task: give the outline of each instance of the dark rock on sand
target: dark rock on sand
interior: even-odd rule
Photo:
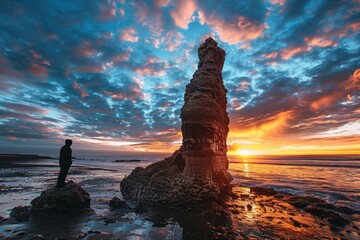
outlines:
[[[248,211],[251,211],[252,209],[252,205],[248,204],[247,203],[247,207],[246,205]]]
[[[231,176],[228,172],[227,146],[226,142],[229,120],[226,110],[227,103],[226,92],[222,79],[222,70],[225,58],[225,51],[217,46],[217,42],[210,38],[198,48],[199,63],[198,68],[191,81],[186,87],[184,98],[184,105],[181,111],[182,124],[181,129],[183,137],[182,146],[170,157],[150,165],[145,168],[138,167],[127,177],[123,179],[120,185],[122,194],[126,200],[130,200],[136,204],[155,205],[174,207],[186,207],[205,202],[218,201],[220,197],[231,193]]]
[[[337,212],[348,214],[359,214],[360,212],[352,209],[348,207],[342,206],[341,207],[326,203],[318,203],[314,205],[317,207],[322,208],[323,208]]]
[[[292,196],[285,199],[290,204],[298,208],[302,208],[307,212],[315,216],[328,221],[334,229],[342,228],[351,223],[351,221],[340,214],[353,214],[357,212],[347,207],[340,207],[327,203],[323,200],[314,197],[306,196]]]
[[[337,213],[317,207],[310,206],[303,209],[306,211],[322,219],[326,219],[329,223],[337,227],[343,227],[351,222]]]
[[[258,187],[254,187],[250,188],[251,193],[254,193],[260,195],[273,196],[279,193],[277,193],[277,192],[272,189],[268,188]]]
[[[42,192],[40,196],[31,201],[32,210],[34,213],[41,212],[47,212],[66,213],[70,214],[88,212],[92,211],[90,207],[90,197],[88,193],[79,185],[72,181],[69,181],[64,188],[59,188],[53,187],[46,190]]]
[[[111,211],[116,210],[127,210],[131,209],[129,205],[126,203],[127,202],[116,197],[115,197],[110,200],[109,205]]]
[[[31,207],[29,206],[18,206],[14,208],[13,208],[10,214],[10,217],[14,218],[18,221],[20,222],[29,220],[31,213]]]
[[[307,207],[308,205],[315,204],[325,203],[325,201],[321,200],[320,199],[308,196],[303,196],[305,197],[299,196],[293,196],[286,199],[286,201],[290,204],[296,207],[301,208]]]

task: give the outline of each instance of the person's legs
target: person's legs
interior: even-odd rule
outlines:
[[[70,166],[61,166],[60,173],[59,171],[58,179],[56,187],[61,188],[65,186],[65,179],[68,173],[68,171]]]

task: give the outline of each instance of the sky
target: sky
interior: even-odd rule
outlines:
[[[359,50],[360,34],[360,0],[301,0],[196,1],[162,0],[148,1],[102,0],[85,1],[79,0],[54,0],[10,1],[0,0],[0,152],[37,153],[47,150],[58,150],[66,138],[74,139],[73,150],[134,151],[145,153],[171,152],[179,148],[182,140],[180,111],[186,86],[190,81],[198,63],[197,48],[208,37],[213,37],[226,52],[223,79],[227,94],[230,129],[228,140],[229,154],[360,154],[360,54]]]

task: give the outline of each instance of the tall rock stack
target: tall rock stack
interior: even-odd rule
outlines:
[[[121,191],[125,199],[131,201],[136,204],[155,205],[174,207],[192,206],[206,202],[219,200],[231,191],[231,176],[228,172],[227,146],[226,142],[229,120],[226,110],[227,103],[226,96],[227,91],[224,87],[221,74],[225,58],[225,51],[217,46],[217,42],[210,38],[200,45],[198,52],[199,58],[198,70],[194,73],[193,78],[186,88],[184,99],[184,105],[181,111],[183,142],[182,147],[170,157],[152,164],[145,168],[138,167],[133,170],[131,174],[123,179],[120,184]]]
[[[198,66],[198,70],[194,73],[193,78],[186,88],[184,99],[185,103],[181,111],[183,143],[182,148],[182,155],[185,160],[184,176],[188,177],[199,178],[207,181],[211,181],[220,186],[227,186],[232,179],[227,170],[228,169],[227,148],[226,140],[229,129],[228,127],[229,121],[228,115],[226,111],[227,103],[226,95],[227,91],[224,86],[222,79],[222,70],[226,54],[224,50],[218,47],[216,41],[209,37],[198,49],[199,62]]]

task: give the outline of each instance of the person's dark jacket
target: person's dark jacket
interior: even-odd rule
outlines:
[[[72,150],[68,145],[67,147],[66,145],[62,147],[60,151],[60,159],[59,157],[60,166],[71,166],[72,162]]]

